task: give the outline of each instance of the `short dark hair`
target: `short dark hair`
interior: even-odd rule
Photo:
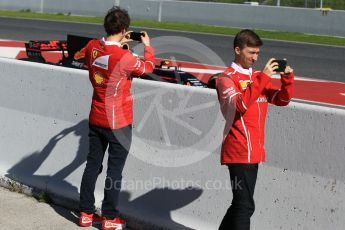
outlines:
[[[124,30],[128,30],[128,28],[130,24],[130,18],[128,13],[127,10],[123,9],[119,7],[112,7],[107,13],[107,14],[104,19],[104,28],[108,36],[112,35],[117,34]]]
[[[246,46],[251,47],[259,47],[263,45],[263,43],[259,36],[253,31],[248,29],[244,29],[237,33],[234,39],[234,50],[237,46],[238,47],[241,49],[245,48]]]

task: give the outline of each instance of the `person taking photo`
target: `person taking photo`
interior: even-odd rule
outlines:
[[[259,36],[251,30],[246,29],[241,31],[235,36],[233,45],[235,58],[234,62],[216,79],[216,88],[221,111],[226,121],[222,146],[221,151],[221,165],[227,165],[229,170],[233,196],[232,202],[225,215],[219,227],[220,230],[250,230],[250,218],[254,212],[255,208],[254,199],[254,191],[257,178],[258,168],[258,164],[265,161],[264,137],[265,121],[269,103],[279,106],[285,106],[289,104],[294,92],[294,75],[293,70],[290,66],[286,66],[280,73],[281,88],[274,86],[271,81],[271,76],[277,72],[278,64],[274,58],[269,60],[262,71],[253,70],[253,65],[258,59],[260,48],[263,44]]]
[[[79,225],[83,227],[87,227],[91,226],[93,222],[102,220],[102,230],[118,230],[125,227],[125,221],[119,217],[119,212],[117,208],[122,177],[122,173],[131,143],[132,135],[133,109],[133,101],[131,93],[131,84],[133,76],[140,76],[144,74],[152,73],[154,66],[154,50],[150,45],[150,38],[146,32],[142,32],[141,41],[144,46],[144,61],[135,56],[130,51],[121,48],[122,44],[126,43],[130,40],[128,35],[132,32],[128,30],[130,23],[130,18],[127,11],[118,7],[110,9],[104,19],[104,28],[107,35],[101,39],[95,39],[90,41],[87,45],[85,51],[85,58],[89,73],[89,79],[93,88],[93,93],[91,106],[91,110],[89,116],[89,151],[86,166],[82,178],[80,190],[80,218]],[[95,213],[95,202],[94,193],[96,181],[99,174],[102,169],[102,163],[107,147],[108,149],[107,174],[105,182],[104,193],[104,197],[101,208],[102,214],[102,218]]]

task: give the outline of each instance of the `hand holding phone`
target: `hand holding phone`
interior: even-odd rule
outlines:
[[[285,71],[287,64],[287,60],[285,59],[277,60],[277,59],[273,61],[274,64],[274,62],[278,64],[278,68],[275,69],[275,72],[282,73],[280,72],[285,72]]]
[[[142,40],[141,36],[145,37],[145,33],[141,32],[132,32],[128,35],[130,35],[130,37],[128,37],[134,41],[138,41],[141,42]]]

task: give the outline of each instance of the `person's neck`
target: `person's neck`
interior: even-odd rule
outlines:
[[[243,74],[245,74],[251,76],[252,74],[252,69],[251,67],[247,69],[243,68],[239,63],[233,62],[231,66],[234,70]]]
[[[235,64],[243,69],[245,69],[249,70],[251,68],[249,67],[244,67],[241,63],[241,62],[234,60],[233,63],[235,63]]]
[[[123,36],[120,32],[119,34],[111,35],[106,37],[106,40],[109,41],[120,42],[122,39]]]

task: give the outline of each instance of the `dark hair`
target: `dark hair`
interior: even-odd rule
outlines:
[[[248,29],[243,29],[245,30],[242,30],[238,33],[236,35],[234,39],[234,50],[237,46],[238,47],[241,49],[245,48],[246,46],[251,47],[259,47],[263,45],[263,43],[259,36],[253,31]]]
[[[120,33],[123,29],[127,30],[130,24],[130,18],[128,13],[126,10],[119,7],[112,7],[108,12],[104,19],[104,28],[108,36]]]

